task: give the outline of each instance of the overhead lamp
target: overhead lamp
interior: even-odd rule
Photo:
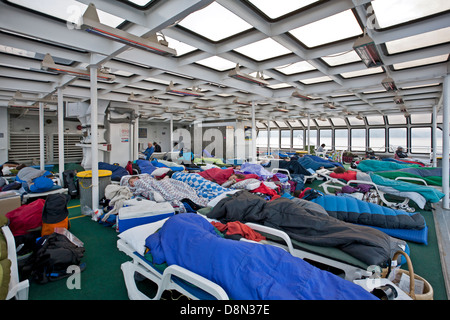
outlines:
[[[292,94],[293,97],[295,97],[305,100],[312,100],[312,98],[308,96],[301,94],[297,91],[294,91]]]
[[[358,55],[366,66],[369,68],[381,66],[383,64],[381,60],[380,56],[373,40],[368,35],[364,35],[364,36],[357,39],[353,45],[353,49]]]
[[[395,104],[404,104],[404,100],[401,98],[403,97],[395,96],[394,99]]]
[[[212,107],[199,106],[196,104],[195,104],[191,107],[194,109],[203,110],[209,111],[213,111],[216,109]]]
[[[219,118],[221,117],[220,113],[216,112],[211,112],[207,114],[207,117],[212,117]]]
[[[184,89],[186,90],[176,89],[174,86],[173,82],[171,81],[169,85],[166,89],[166,92],[184,96],[203,97],[204,95],[200,90],[199,88],[193,87],[193,90]]]
[[[385,91],[396,91],[398,90],[392,78],[388,77],[387,77],[381,82],[382,86],[387,90]]]
[[[184,112],[186,111],[181,109],[177,110],[171,110],[168,108],[167,107],[164,111],[167,113],[182,114],[186,113]]]
[[[356,116],[356,119],[361,120],[363,120],[363,116],[362,115],[358,113]]]
[[[150,99],[141,99],[134,96],[134,92],[133,94],[132,92],[128,98],[128,101],[132,102],[148,104],[157,105],[161,105],[162,103],[157,98],[153,97]]]
[[[276,111],[287,113],[289,112],[289,110],[281,107],[277,107],[273,110]]]
[[[252,84],[256,84],[260,86],[265,86],[270,85],[268,81],[264,80],[262,73],[261,74],[258,70],[256,78],[248,74],[246,74],[240,71],[239,64],[236,64],[236,67],[228,73],[228,77],[229,76],[238,80],[244,81]]]
[[[252,114],[248,111],[243,110],[239,110],[235,112],[236,114],[243,115],[250,115]]]
[[[78,69],[62,65],[56,64],[53,59],[49,53],[47,53],[42,61],[41,66],[41,70],[52,71],[59,73],[66,74],[86,79],[90,79],[90,71],[83,69]],[[97,75],[97,79],[100,80],[111,82],[115,80],[115,76],[111,74],[104,73],[98,70]]]
[[[336,106],[333,104],[329,102],[327,102],[322,105],[325,107],[331,109],[336,109]]]
[[[253,104],[249,101],[241,101],[237,98],[236,97],[233,101],[233,103],[241,105],[250,106]]]
[[[168,47],[168,43],[165,39],[158,41],[156,34],[147,39],[133,35],[125,31],[111,27],[101,23],[100,22],[95,5],[90,3],[82,17],[81,29],[93,34],[97,35],[137,48],[161,55],[166,56],[176,56],[176,50]]]

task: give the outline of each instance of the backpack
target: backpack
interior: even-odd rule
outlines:
[[[76,171],[74,170],[65,170],[63,173],[63,185],[67,187],[68,189],[68,194],[74,198],[75,198],[79,195],[78,186],[78,181],[76,177]]]
[[[38,242],[35,250],[22,270],[22,275],[41,284],[67,277],[72,274],[67,272],[68,267],[73,265],[80,266],[81,271],[85,269],[85,264],[81,264],[81,260],[84,255],[85,250],[84,247],[78,247],[73,243],[64,235],[57,233],[52,233],[52,234],[41,237]]]

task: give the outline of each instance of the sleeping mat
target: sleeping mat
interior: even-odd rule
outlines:
[[[158,232],[151,235],[146,239],[146,246],[150,251],[153,257],[153,263],[160,264],[165,262],[169,265],[176,264],[204,277],[220,285],[227,293],[230,299],[247,300],[269,300],[273,299],[286,300],[302,299],[307,300],[349,300],[354,299],[373,300],[377,298],[358,285],[325,271],[321,270],[277,247],[227,239],[218,234],[212,224],[203,217],[192,213],[182,213],[169,218]]]

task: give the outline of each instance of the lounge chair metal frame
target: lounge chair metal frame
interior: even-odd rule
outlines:
[[[228,296],[222,287],[213,282],[178,265],[171,265],[166,268],[162,274],[151,265],[145,258],[140,255],[123,239],[117,241],[117,248],[132,258],[132,261],[128,261],[122,264],[121,267],[130,300],[160,300],[164,291],[169,290],[175,290],[188,297],[197,301],[199,297],[179,284],[175,278],[179,278],[203,290],[219,300],[229,300]],[[151,298],[140,291],[137,287],[134,273],[138,273],[156,284],[158,288],[155,297]]]

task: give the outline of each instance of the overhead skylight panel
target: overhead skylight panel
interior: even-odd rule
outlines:
[[[53,59],[50,54],[47,53],[44,58],[41,64],[41,70],[52,71],[59,73],[71,75],[81,78],[90,79],[90,71],[85,69],[80,69],[74,68],[67,66],[55,64]],[[100,80],[111,82],[115,80],[115,76],[111,74],[104,73],[99,70],[97,73],[97,79]]]
[[[228,73],[229,76],[238,80],[244,81],[252,84],[256,84],[260,86],[265,86],[269,85],[269,82],[263,79],[262,73],[258,72],[256,77],[254,77],[248,74],[246,74],[240,71],[239,64],[237,64],[235,68]]]
[[[151,37],[151,39],[146,39],[134,35],[119,29],[113,28],[100,23],[95,5],[91,3],[88,7],[83,15],[81,29],[93,34],[101,36],[133,47],[141,49],[164,56],[177,56],[176,50],[168,47],[168,43],[163,39],[158,41],[156,34]]]

